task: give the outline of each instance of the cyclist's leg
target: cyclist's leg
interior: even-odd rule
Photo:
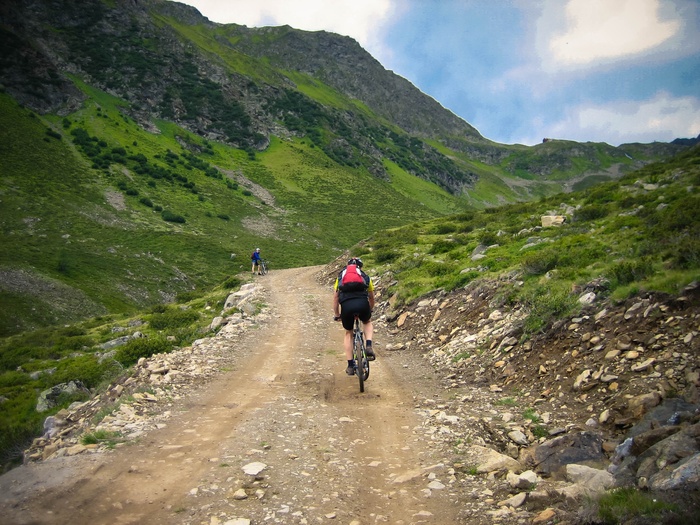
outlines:
[[[360,319],[363,324],[363,330],[365,342],[365,351],[367,356],[369,360],[374,360],[375,356],[372,345],[373,331],[373,324],[371,318],[371,311],[369,307],[368,301],[360,314]]]
[[[353,357],[352,353],[355,309],[354,305],[355,301],[351,299],[342,303],[340,315],[342,324],[345,330],[344,339],[344,351],[346,359],[348,362],[348,367],[346,371],[348,375],[354,375],[353,364]]]

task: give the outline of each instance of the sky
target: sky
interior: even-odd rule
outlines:
[[[184,0],[213,22],[254,27],[286,25],[308,31],[323,30],[352,37],[387,69],[409,80],[413,85],[479,130],[483,136],[498,143],[535,145],[546,138],[613,144],[662,141],[700,136],[700,0]]]

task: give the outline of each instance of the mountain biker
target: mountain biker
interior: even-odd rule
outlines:
[[[261,275],[261,269],[260,262],[261,258],[260,253],[260,248],[256,248],[251,257],[252,265],[252,274],[255,275],[256,271],[256,266],[258,270],[258,275]]]
[[[352,350],[353,328],[355,315],[358,315],[360,320],[363,324],[363,328],[365,339],[365,353],[369,361],[375,360],[375,354],[372,347],[373,325],[371,319],[371,314],[375,304],[374,284],[371,278],[362,269],[363,263],[360,258],[353,257],[348,262],[346,267],[338,276],[334,285],[334,296],[333,300],[334,320],[341,320],[345,330],[344,343],[344,350],[348,365],[346,371],[347,375],[354,375],[354,365],[352,357]],[[343,288],[349,288],[342,284],[345,273],[355,267],[362,278],[364,286],[352,291],[344,291]]]

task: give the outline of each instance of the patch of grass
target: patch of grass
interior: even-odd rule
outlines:
[[[544,438],[549,436],[549,430],[545,427],[547,426],[537,424],[530,427],[530,430],[535,437],[539,439]]]
[[[515,399],[511,397],[505,397],[507,398],[502,398],[496,401],[494,404],[498,406],[517,406],[519,402]]]
[[[537,413],[535,409],[531,408],[527,408],[522,414],[522,417],[531,421],[534,423],[539,423],[541,420],[540,416]]]
[[[468,351],[463,351],[465,352],[460,352],[456,354],[452,357],[451,361],[456,363],[457,362],[470,358],[472,354]]]
[[[636,518],[644,518],[660,520],[665,513],[678,511],[677,506],[660,501],[645,493],[635,488],[618,488],[605,493],[597,501],[599,517],[604,525],[615,525],[627,523]]]
[[[121,442],[121,435],[116,432],[112,432],[104,430],[94,430],[96,431],[84,434],[80,439],[81,444],[85,445],[96,444],[104,444],[110,449],[115,447],[117,443]]]

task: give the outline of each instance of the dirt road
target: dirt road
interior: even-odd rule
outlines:
[[[104,454],[86,454],[23,467],[2,477],[0,504],[3,524],[201,524],[276,523],[295,524],[332,523],[362,525],[378,523],[410,524],[415,523],[444,524],[458,523],[456,495],[449,488],[450,471],[434,457],[428,436],[419,430],[420,420],[414,409],[412,380],[399,362],[381,354],[382,331],[375,336],[379,349],[364,395],[359,393],[357,378],[345,376],[341,325],[332,322],[331,291],[317,282],[318,267],[275,271],[262,278],[273,320],[251,330],[231,347],[231,365],[213,383],[185,400],[173,403],[166,427],[152,431],[138,441]]]

